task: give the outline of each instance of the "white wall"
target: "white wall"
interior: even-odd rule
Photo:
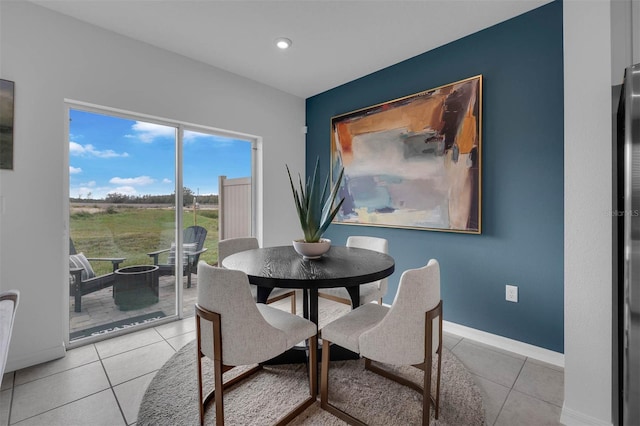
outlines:
[[[14,171],[0,170],[0,195],[4,200],[4,209],[0,215],[0,289],[17,288],[22,293],[7,368],[14,370],[62,355],[63,332],[67,314],[63,308],[68,297],[68,259],[63,249],[66,239],[64,185],[68,164],[65,158],[64,98],[72,99],[172,119],[261,136],[263,140],[263,186],[264,190],[263,243],[267,245],[289,243],[297,233],[291,223],[297,223],[285,170],[285,162],[304,173],[304,100],[238,76],[97,28],[29,3],[2,1],[0,5],[0,78],[16,81]]]
[[[561,421],[567,425],[612,424],[611,392],[612,332],[612,217],[607,213],[611,208],[612,197],[611,106],[611,8],[609,0],[588,1],[578,0],[565,0],[563,4],[564,12],[564,58],[565,192],[565,398]]]

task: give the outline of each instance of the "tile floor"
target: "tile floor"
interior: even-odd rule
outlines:
[[[181,347],[195,337],[195,320],[192,317],[70,350],[65,358],[5,374],[0,391],[0,425],[131,425],[136,423],[138,407],[144,392],[157,370]],[[488,425],[558,425],[563,401],[563,369],[470,340],[447,334],[444,343],[465,365],[472,374],[483,394]],[[282,309],[287,309],[288,301],[283,301]]]

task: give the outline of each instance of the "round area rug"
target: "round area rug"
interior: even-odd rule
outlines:
[[[415,391],[364,369],[364,360],[333,361],[330,366],[329,383],[329,400],[333,404],[371,425],[413,425],[421,423],[422,409],[422,395]],[[226,425],[271,425],[308,397],[308,381],[305,364],[266,366],[262,370],[225,391],[224,404]],[[191,341],[171,357],[158,372],[147,389],[139,409],[137,425],[199,425],[195,341]],[[433,407],[431,411],[431,425],[483,425],[485,421],[482,397],[472,378],[460,361],[445,347],[443,354],[439,420],[435,421]],[[345,425],[343,421],[320,408],[318,403],[311,406],[289,424],[295,425]],[[422,382],[422,372],[412,367],[396,367],[378,364],[418,383]],[[206,392],[213,388],[212,363],[207,358],[203,358],[203,372]],[[212,402],[207,407],[204,424],[215,425],[215,408]],[[225,381],[249,367],[238,367],[224,374]]]

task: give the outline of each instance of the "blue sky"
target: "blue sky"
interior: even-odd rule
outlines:
[[[69,153],[70,197],[102,199],[108,194],[115,192],[128,195],[157,195],[174,193],[175,184],[175,128],[72,109],[70,113],[69,133]],[[218,175],[225,175],[229,178],[246,177],[251,175],[251,142],[214,135],[191,132],[185,132],[183,148],[183,185],[202,195],[218,194]]]

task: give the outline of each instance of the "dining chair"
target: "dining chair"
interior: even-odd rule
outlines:
[[[222,266],[222,261],[227,257],[233,254],[243,251],[255,249],[259,248],[258,240],[254,237],[239,237],[220,240],[218,244],[218,265]],[[291,296],[291,313],[296,315],[296,294],[295,290],[278,288],[274,288],[271,292],[267,301],[268,305]],[[254,299],[257,300],[257,286],[253,284],[250,284],[251,293]]]
[[[315,403],[317,395],[317,333],[315,324],[303,318],[264,304],[256,304],[252,299],[247,275],[243,271],[232,270],[211,266],[202,261],[198,265],[198,288],[196,310],[197,359],[198,390],[200,423],[203,424],[206,404],[214,397],[215,403],[216,425],[224,425],[224,389],[246,378],[262,368],[262,363],[283,353],[298,343],[309,339],[308,363],[309,367],[309,390],[310,396],[279,420],[277,424],[286,424],[308,407]],[[214,389],[203,398],[202,360],[205,356],[213,360]],[[235,367],[235,366],[259,364],[234,378],[223,383],[223,373]]]
[[[17,290],[9,290],[4,292],[0,292],[0,386],[4,376],[4,372],[6,365],[16,313],[20,297],[20,292]]]
[[[360,285],[360,295],[359,306],[374,301],[381,305],[383,298],[386,294],[388,286],[388,281],[385,277],[384,279],[369,283]],[[383,253],[388,254],[388,241],[384,238],[364,236],[349,236],[346,243],[346,247],[351,247],[367,249]],[[335,288],[329,288],[318,290],[318,296],[327,299],[352,306],[352,302],[347,291],[344,287],[337,287]]]
[[[442,346],[442,302],[440,294],[440,275],[439,264],[435,259],[431,259],[426,266],[416,269],[409,269],[402,274],[397,292],[391,307],[368,303],[361,306],[323,327],[321,331],[322,345],[321,378],[321,407],[351,424],[365,424],[344,411],[329,403],[329,345],[335,344],[357,353],[365,358],[365,368],[382,376],[407,386],[421,393],[423,398],[422,425],[429,425],[430,405],[434,405],[436,419],[438,419],[440,391]],[[372,361],[396,365],[409,365],[423,370],[423,382],[421,386],[390,372],[378,365],[374,365]],[[437,353],[437,367],[435,397],[431,396],[433,355]]]

